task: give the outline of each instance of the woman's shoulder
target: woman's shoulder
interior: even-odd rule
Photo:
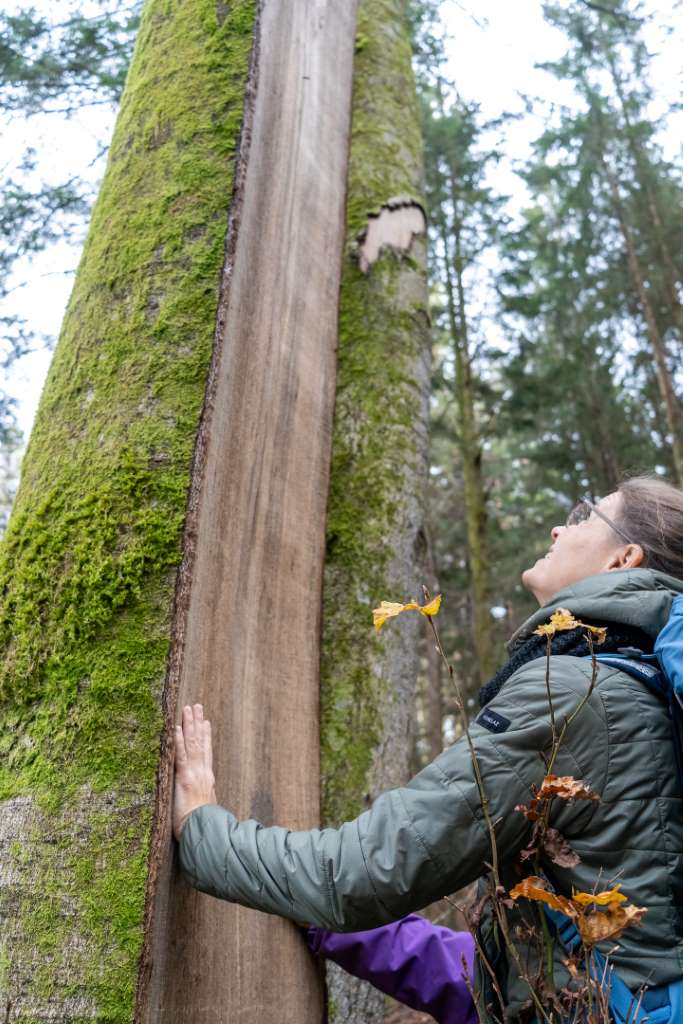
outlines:
[[[538,658],[526,663],[514,672],[505,683],[495,701],[496,705],[502,702],[512,705],[523,705],[529,712],[548,717],[551,701],[556,713],[571,714],[573,708],[585,701],[598,713],[601,706],[600,690],[612,677],[624,675],[612,666],[592,662],[592,658],[585,658],[567,655],[552,655],[548,658]]]

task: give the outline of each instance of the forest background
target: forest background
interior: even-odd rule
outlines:
[[[680,357],[683,347],[683,203],[680,72],[670,57],[680,45],[680,1],[661,5],[623,0],[568,0],[540,5],[554,50],[542,69],[557,84],[544,96],[511,94],[508,110],[489,118],[473,93],[462,88],[451,54],[458,27],[476,25],[483,49],[490,28],[485,7],[415,0],[411,5],[415,63],[422,114],[429,223],[433,354],[432,428],[427,585],[445,595],[444,637],[470,701],[501,659],[504,640],[532,608],[518,580],[522,569],[549,548],[549,526],[563,521],[578,497],[606,495],[624,474],[651,471],[683,485]],[[33,365],[31,391],[47,366],[52,340],[40,314],[26,314],[26,282],[48,293],[53,275],[62,292],[87,224],[137,27],[138,4],[92,1],[86,6],[21,7],[0,16],[0,112],[4,137],[0,210],[0,366],[0,530],[8,520],[25,439],[19,426],[23,365]],[[425,642],[415,730],[415,766],[431,758],[455,737],[454,694]],[[73,145],[76,137],[86,157],[76,173],[63,180],[55,174],[54,145]],[[509,140],[527,138],[527,153],[511,167]],[[420,595],[383,595],[402,601]]]

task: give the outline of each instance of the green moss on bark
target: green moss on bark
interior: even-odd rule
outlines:
[[[347,244],[341,292],[336,408],[327,533],[322,674],[323,820],[332,824],[356,816],[370,790],[370,771],[384,730],[380,707],[384,683],[378,668],[385,651],[384,641],[373,636],[371,610],[382,598],[402,599],[392,592],[389,566],[394,554],[393,544],[404,513],[406,468],[416,463],[424,396],[415,370],[424,352],[427,318],[424,264],[419,255],[385,252],[365,275],[358,266],[358,244],[369,218],[389,200],[403,195],[421,202],[421,142],[411,61],[410,39],[403,0],[361,0],[357,33],[352,130],[347,206]]]
[[[172,605],[193,453],[211,355],[228,212],[254,28],[256,0],[233,0],[226,13],[210,0],[148,0],[103,180],[74,288],[24,464],[20,490],[0,554],[0,800],[30,795],[42,811],[35,837],[34,892],[23,893],[11,949],[6,949],[2,994],[11,999],[22,961],[44,962],[34,990],[59,1000],[72,990],[97,1009],[96,1021],[130,1021],[141,941],[146,861],[162,721],[160,700],[169,648]],[[56,821],[68,823],[71,811],[79,819],[83,841],[72,841],[69,855],[44,839]],[[65,946],[77,933],[83,960],[71,954],[69,979],[60,976]],[[41,905],[40,877],[51,892]]]

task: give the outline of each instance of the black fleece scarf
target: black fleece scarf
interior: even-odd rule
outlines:
[[[516,670],[531,661],[546,656],[547,650],[546,637],[533,635],[514,649],[509,659],[479,691],[479,703],[482,708],[496,697],[506,682]],[[616,623],[606,623],[588,622],[587,625],[604,626],[608,630],[604,644],[594,646],[596,653],[616,653],[622,648],[636,648],[645,653],[650,653],[654,645],[654,640],[639,628]],[[589,646],[585,638],[586,629],[579,627],[575,629],[558,633],[551,639],[551,653],[555,655],[566,655],[580,657],[590,655]]]

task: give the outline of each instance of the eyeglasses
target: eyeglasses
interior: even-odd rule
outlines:
[[[592,502],[588,498],[582,497],[570,513],[566,520],[566,525],[569,526],[577,525],[589,519],[591,514],[594,513],[606,523],[618,535],[629,544],[636,543],[623,531]]]

